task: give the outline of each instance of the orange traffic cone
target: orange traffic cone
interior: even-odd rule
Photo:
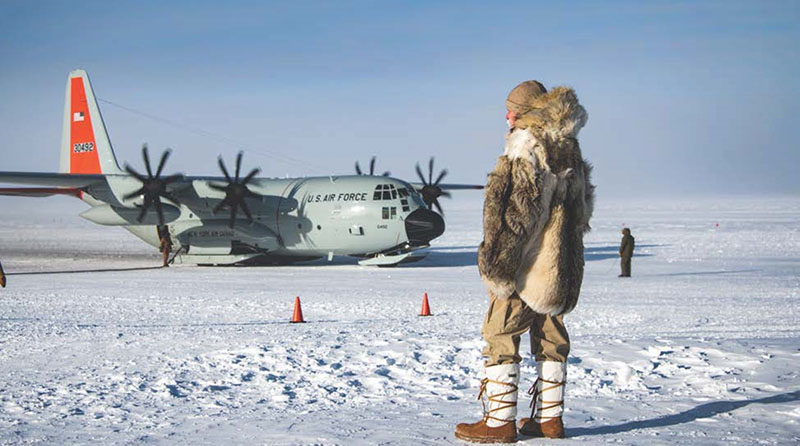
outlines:
[[[431,316],[430,308],[429,306],[428,297],[427,293],[424,293],[424,296],[421,309],[420,316]]]
[[[290,323],[303,323],[305,322],[303,316],[299,296],[297,296],[295,302],[294,310],[293,315],[290,321]]]

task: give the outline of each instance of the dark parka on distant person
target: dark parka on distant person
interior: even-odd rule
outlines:
[[[633,255],[635,244],[635,238],[632,236],[629,228],[624,228],[622,231],[623,236],[620,247],[619,252],[621,259],[621,273],[618,277],[631,277],[631,260]]]

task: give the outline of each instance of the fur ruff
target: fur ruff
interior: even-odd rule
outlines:
[[[486,187],[484,207],[484,238],[478,250],[478,265],[484,282],[491,293],[501,298],[507,298],[515,292],[537,313],[556,315],[571,311],[577,302],[583,275],[583,233],[589,230],[589,220],[593,211],[594,189],[590,181],[591,166],[582,157],[576,136],[587,120],[586,112],[580,105],[574,92],[567,87],[558,87],[538,98],[532,111],[519,118],[507,136],[504,155],[500,157]]]

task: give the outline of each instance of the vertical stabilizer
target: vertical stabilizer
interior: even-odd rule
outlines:
[[[117,163],[88,75],[85,70],[75,70],[70,72],[67,84],[62,133],[60,168],[60,173],[83,174],[115,174],[122,173]]]

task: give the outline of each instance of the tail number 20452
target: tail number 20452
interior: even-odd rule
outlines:
[[[92,152],[94,145],[91,141],[86,143],[78,143],[74,144],[73,148],[73,152],[76,153]]]

